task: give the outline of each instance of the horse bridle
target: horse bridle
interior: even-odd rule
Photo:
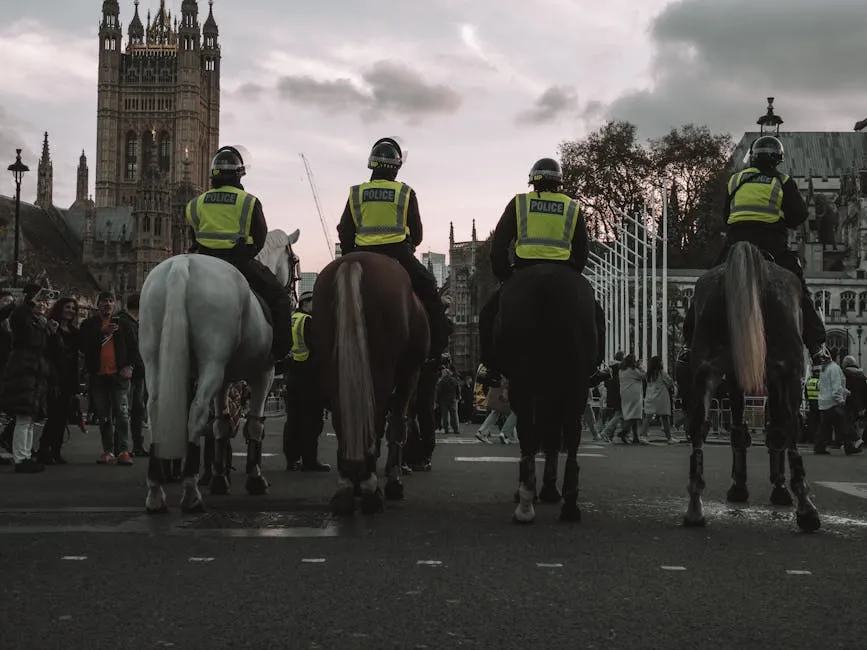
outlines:
[[[294,300],[294,305],[298,306],[299,300],[297,290],[297,285],[301,278],[300,265],[300,260],[295,254],[290,241],[287,245],[287,250],[290,258],[289,265],[289,271],[286,284],[284,288]]]

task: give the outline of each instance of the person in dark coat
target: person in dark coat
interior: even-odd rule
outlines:
[[[16,473],[36,473],[44,470],[44,466],[32,459],[34,440],[34,424],[45,418],[47,407],[47,397],[51,381],[51,370],[48,359],[49,343],[56,329],[56,325],[50,325],[45,316],[48,306],[47,295],[38,284],[28,284],[24,288],[22,301],[14,309],[9,317],[12,336],[12,347],[3,374],[2,388],[0,392],[0,410],[17,419],[13,433],[13,457]]]
[[[286,387],[285,397],[286,417],[283,435],[283,449],[289,471],[326,472],[332,468],[318,459],[318,442],[323,428],[326,403],[325,393],[321,388],[309,342],[314,335],[312,311],[312,292],[303,292],[299,298],[299,308],[292,317],[291,350],[286,361],[278,366],[283,371]]]
[[[63,464],[67,463],[61,455],[64,434],[72,414],[80,409],[77,399],[80,391],[79,374],[80,370],[79,357],[80,349],[79,330],[75,323],[78,315],[78,304],[74,298],[65,297],[56,301],[49,313],[48,319],[51,327],[56,328],[56,335],[51,338],[49,349],[49,361],[52,367],[55,381],[48,395],[47,408],[47,419],[44,427],[36,460],[44,465]]]

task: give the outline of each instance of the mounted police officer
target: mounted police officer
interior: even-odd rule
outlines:
[[[313,329],[312,307],[314,294],[308,290],[299,296],[299,308],[292,316],[291,338],[292,346],[289,356],[280,369],[284,375],[286,390],[285,396],[286,418],[283,434],[283,449],[287,464],[287,470],[326,472],[331,469],[329,465],[318,461],[318,443],[323,427],[326,400],[320,385],[309,342]]]
[[[414,290],[425,307],[430,323],[430,346],[429,359],[438,359],[448,342],[448,327],[442,302],[439,297],[434,276],[414,255],[415,248],[422,243],[423,233],[416,192],[408,185],[395,179],[403,163],[403,154],[397,141],[384,137],[374,144],[368,159],[368,168],[372,170],[370,181],[351,187],[347,203],[338,226],[342,254],[358,251],[378,252],[394,259],[408,272]]]
[[[799,278],[802,288],[803,339],[815,366],[831,356],[825,344],[826,332],[805,282],[800,259],[787,246],[787,230],[800,226],[808,217],[807,207],[793,179],[777,170],[777,166],[784,161],[784,146],[778,138],[770,135],[762,135],[752,143],[749,153],[749,167],[732,175],[729,180],[723,214],[727,229],[725,245],[717,264],[725,262],[730,246],[739,241],[748,241],[772,256],[775,263],[792,272]],[[694,311],[691,304],[684,322],[684,336],[686,344],[678,359],[678,372],[687,367],[694,323]]]
[[[542,158],[534,164],[529,174],[529,183],[533,188],[532,192],[519,194],[507,205],[492,236],[490,257],[493,274],[504,283],[514,271],[540,263],[569,265],[579,273],[583,272],[588,256],[588,235],[578,202],[562,192],[563,177],[560,164],[552,158]],[[493,331],[495,318],[499,308],[499,290],[484,307],[479,316],[479,325],[482,361],[488,368],[497,368],[497,361],[493,357]],[[596,366],[600,365],[604,359],[605,317],[600,305],[596,302],[596,319],[598,343]],[[514,240],[514,260],[510,260],[511,244]]]
[[[192,200],[186,205],[186,219],[191,228],[194,241],[191,251],[220,258],[236,267],[248,282],[252,290],[262,297],[271,310],[273,323],[273,355],[276,362],[288,354],[290,347],[290,327],[291,305],[288,292],[269,269],[255,258],[264,245],[268,231],[261,203],[258,198],[244,190],[240,180],[246,173],[245,162],[239,148],[226,146],[217,151],[211,162],[211,189]]]

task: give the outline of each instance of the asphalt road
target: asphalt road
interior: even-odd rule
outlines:
[[[632,447],[587,442],[581,460],[583,522],[574,525],[557,522],[557,506],[539,506],[536,524],[520,528],[510,522],[517,479],[516,447],[476,443],[471,427],[437,447],[433,471],[405,477],[406,500],[371,518],[358,514],[350,521],[334,521],[327,510],[335,475],[287,473],[279,455],[279,420],[268,423],[265,469],[273,484],[269,496],[247,497],[237,479],[229,497],[206,497],[206,514],[180,515],[178,485],[169,486],[171,514],[159,516],[144,515],[145,461],[131,468],[96,466],[98,434],[79,435],[66,450],[72,465],[50,468],[41,475],[14,475],[9,467],[0,468],[0,649],[130,648],[523,648],[852,649],[867,647],[864,604],[867,600],[867,456],[806,456],[807,471],[824,518],[820,533],[799,533],[788,510],[768,507],[767,455],[761,446],[750,453],[752,506],[730,507],[723,502],[731,464],[727,446],[711,446],[706,454],[708,527],[698,530],[681,527],[688,467],[687,445]],[[322,458],[333,462],[335,438],[325,437]]]

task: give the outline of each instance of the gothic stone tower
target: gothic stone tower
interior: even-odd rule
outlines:
[[[126,47],[122,50],[122,30],[118,0],[104,0],[99,35],[100,44],[98,81],[96,191],[95,202],[97,209],[129,206],[134,222],[131,240],[136,267],[124,270],[135,278],[135,286],[140,286],[144,275],[157,263],[175,251],[173,232],[184,224],[177,202],[165,196],[202,191],[207,187],[209,160],[218,147],[220,95],[220,49],[211,0],[208,18],[200,30],[197,0],[182,0],[180,21],[173,19],[162,0],[154,16],[148,11],[145,25],[139,14],[139,0],[134,1],[134,13],[128,27]],[[159,185],[170,194],[156,190]],[[161,231],[153,232],[158,222]]]

